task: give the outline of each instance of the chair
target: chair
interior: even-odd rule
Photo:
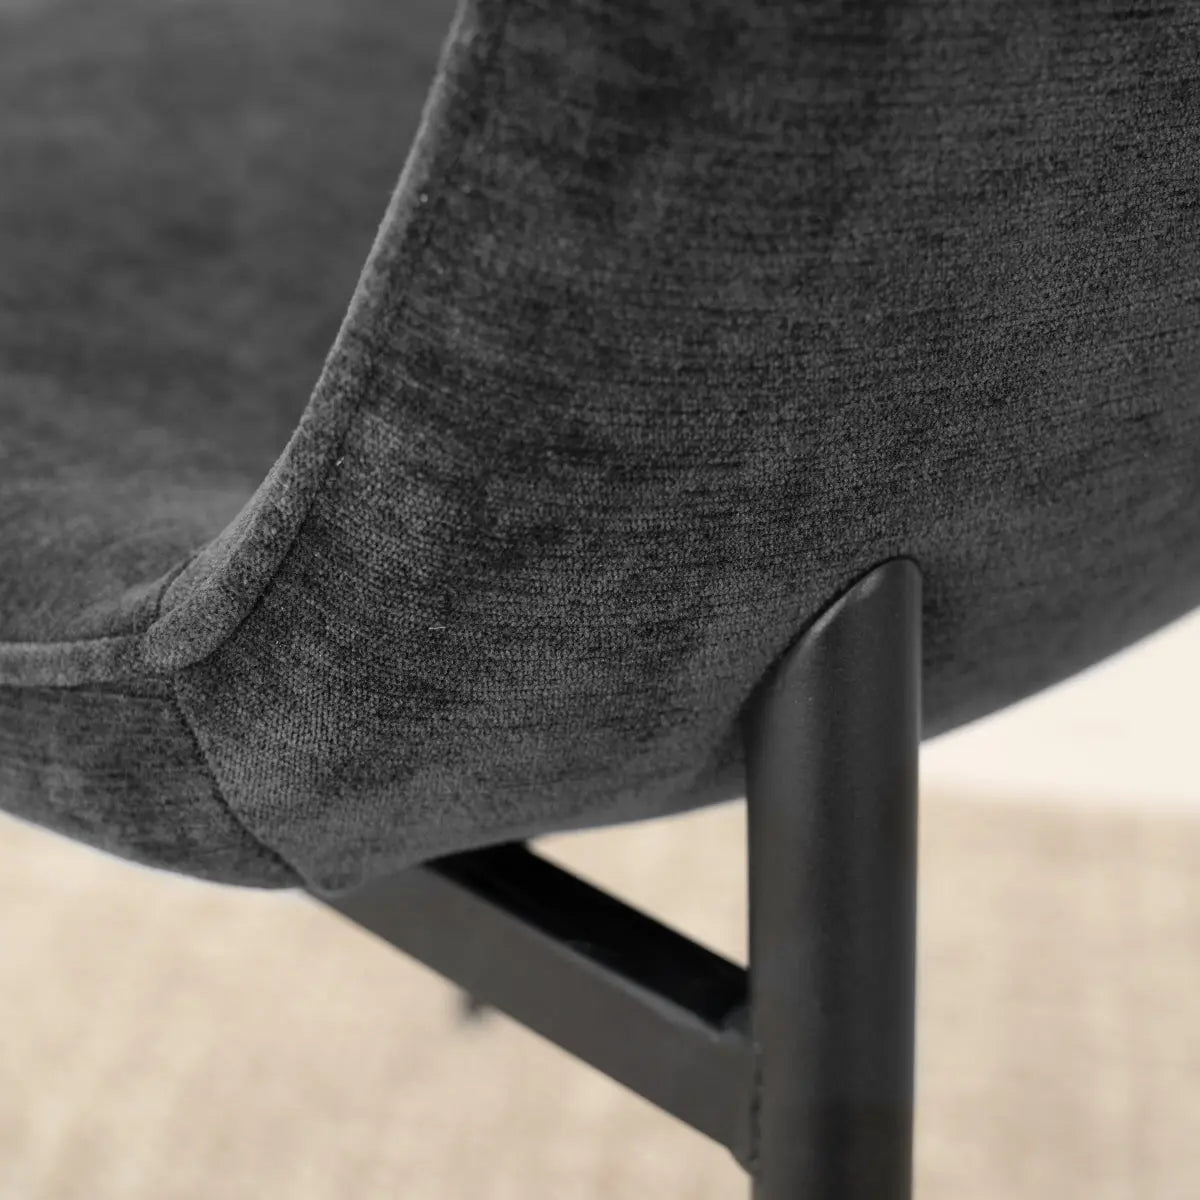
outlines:
[[[730,1146],[765,1200],[808,1193],[853,1200],[910,1194],[918,744],[1076,673],[1200,605],[1200,211],[1195,204],[1195,13],[1158,6],[750,4],[571,0],[409,0],[188,0],[29,1],[0,15],[0,803],[13,815],[134,861],[231,885],[303,888]],[[545,833],[658,816],[745,796],[750,808],[751,965],[740,970],[541,860],[523,844]]]

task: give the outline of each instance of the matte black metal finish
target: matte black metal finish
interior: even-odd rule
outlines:
[[[917,888],[917,780],[921,711],[921,576],[914,562],[897,558],[872,571],[821,616],[777,664],[745,711],[749,839],[751,1023],[757,1069],[752,1157],[756,1200],[905,1200],[911,1196],[914,1091]]]
[[[745,1158],[752,1071],[745,1029],[746,971],[517,845],[509,845],[448,857],[323,900],[338,910],[465,988],[473,997],[512,1016]]]
[[[502,1010],[729,1148],[755,1178],[755,1200],[910,1200],[915,1057],[917,781],[921,710],[921,577],[915,562],[895,558],[867,574],[800,635],[755,691],[743,714],[749,815],[750,973],[517,845],[450,856],[341,894],[316,897],[457,983],[478,1002]]]

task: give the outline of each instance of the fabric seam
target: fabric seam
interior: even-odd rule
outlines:
[[[0,687],[46,686],[59,687],[114,682],[136,676],[171,679],[173,692],[178,671],[203,663],[221,651],[257,611],[289,561],[318,502],[326,488],[369,393],[376,387],[381,369],[371,337],[347,330],[343,335],[357,343],[357,353],[369,359],[355,396],[345,404],[345,425],[330,449],[302,512],[297,515],[293,532],[242,615],[224,632],[213,646],[197,656],[158,670],[141,661],[125,672],[114,668],[114,663],[99,663],[93,673],[84,668],[78,684],[5,681],[0,661]],[[5,649],[49,652],[91,648],[110,648],[115,656],[126,647],[137,657],[160,618],[162,602],[171,583],[206,548],[201,547],[172,569],[158,598],[154,617],[142,631],[62,642],[0,643],[0,660]],[[511,2],[505,2],[468,99],[472,129],[479,122],[481,99],[490,85],[493,68],[511,13]],[[430,212],[421,235],[411,249],[406,271],[393,272],[378,308],[390,312],[404,311],[400,279],[406,281],[418,270],[437,222]],[[442,175],[439,199],[443,200],[454,179],[468,135],[464,132]],[[464,9],[457,12],[447,38],[455,34]],[[359,275],[364,274],[371,262],[368,256]]]
[[[189,713],[179,694],[179,672],[170,676],[170,699],[177,714],[195,747],[198,760],[208,778],[213,795],[238,827],[268,856],[283,864],[293,875],[295,882],[290,886],[300,888],[305,886],[303,875],[292,862],[276,849],[264,842],[260,836],[252,830],[230,802],[220,781],[210,756]]]
[[[74,651],[86,651],[96,648],[109,648],[117,655],[124,647],[137,648],[159,619],[166,592],[177,577],[184,572],[202,551],[203,547],[192,551],[160,576],[160,587],[154,602],[152,615],[143,628],[123,633],[101,634],[94,636],[55,641],[20,641],[0,639],[0,688],[85,686],[90,683],[103,684],[128,680],[132,677],[165,678],[170,672],[141,668],[124,672],[117,670],[98,670],[94,676],[89,674],[77,684],[57,684],[6,678],[5,657],[34,657]]]
[[[204,663],[220,652],[259,609],[290,559],[343,454],[346,443],[365,404],[368,394],[373,392],[380,376],[380,365],[373,338],[347,332],[361,347],[366,347],[369,358],[363,383],[347,406],[344,427],[330,450],[302,513],[297,516],[294,530],[273,568],[263,580],[254,598],[241,616],[209,650],[177,666],[182,669]],[[405,292],[400,286],[419,270],[437,222],[431,212],[426,218],[424,230],[410,252],[405,271],[393,271],[378,309],[391,313],[403,312]],[[512,9],[511,0],[506,1],[476,78],[469,101],[472,128],[477,124],[481,113],[481,100],[488,90],[496,56],[502,43]],[[464,132],[442,175],[439,199],[443,202],[454,182],[468,135]],[[455,15],[454,27],[458,25],[461,11]],[[364,273],[370,264],[369,260],[363,266]]]

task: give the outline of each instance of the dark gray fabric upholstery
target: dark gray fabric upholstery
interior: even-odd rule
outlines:
[[[336,333],[412,139],[451,13],[445,0],[324,0],[32,1],[0,10],[0,808],[137,860],[243,884],[297,883],[297,876],[243,828],[224,801],[175,700],[171,673],[147,668],[137,642],[154,619],[165,583],[244,508],[296,427]]]
[[[0,794],[17,815],[30,818],[81,841],[149,865],[183,870],[217,882],[287,885],[296,882],[291,868],[247,833],[217,793],[167,682],[148,681],[134,686],[44,687],[0,688]]]
[[[74,776],[68,818],[49,771],[17,767],[4,776],[6,807],[81,837],[123,804],[100,845],[165,866],[249,882],[340,887],[450,849],[671,811],[740,794],[739,708],[772,660],[837,591],[886,556],[911,554],[926,574],[925,735],[952,728],[1059,681],[1200,604],[1199,14],[1190,5],[960,2],[798,4],[495,0],[463,5],[446,47],[424,120],[386,212],[367,203],[403,153],[403,15],[384,4],[229,5],[225,11],[249,59],[237,79],[258,99],[197,134],[188,163],[230,173],[219,202],[168,221],[166,191],[114,241],[165,289],[157,293],[98,256],[90,272],[46,228],[45,179],[66,178],[48,122],[0,117],[0,134],[30,156],[20,172],[33,243],[9,236],[0,358],[0,426],[9,452],[0,486],[0,682],[11,695],[112,697],[111,755]],[[120,772],[122,706],[149,689],[168,752]],[[125,0],[152,27],[138,70],[166,42],[228,77],[227,54],[170,42],[166,18]],[[354,293],[344,281],[356,237],[384,216]],[[274,157],[254,149],[291,119],[311,137]],[[102,307],[111,328],[71,350],[73,322]],[[293,46],[294,85],[263,84],[282,66],[261,45]],[[90,9],[32,4],[49,26]],[[193,798],[174,845],[162,842],[181,797]],[[64,125],[85,106],[47,85]],[[196,171],[168,175],[191,211]],[[140,122],[150,84],[121,86]],[[51,212],[87,211],[79,188]],[[4,39],[5,70],[30,70]],[[125,167],[144,171],[151,134]],[[211,795],[257,850],[217,817]],[[7,700],[22,715],[45,702]]]

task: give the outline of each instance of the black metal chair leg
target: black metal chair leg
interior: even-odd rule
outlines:
[[[755,1062],[751,1158],[757,1200],[908,1200],[911,1194],[915,1054],[917,782],[921,703],[921,577],[915,563],[900,558],[881,565],[846,593],[803,634],[767,677],[745,713],[749,839],[750,923],[750,1020]]]
[[[921,593],[919,569],[908,559],[894,559],[871,571],[822,614],[784,654],[751,699],[744,716],[749,822],[751,961],[748,972],[517,845],[499,846],[444,858],[339,894],[318,894],[319,899],[464,987],[476,1002],[507,1013],[731,1149],[753,1176],[756,1200],[908,1200],[911,1194],[915,1020],[917,765],[920,731]]]

